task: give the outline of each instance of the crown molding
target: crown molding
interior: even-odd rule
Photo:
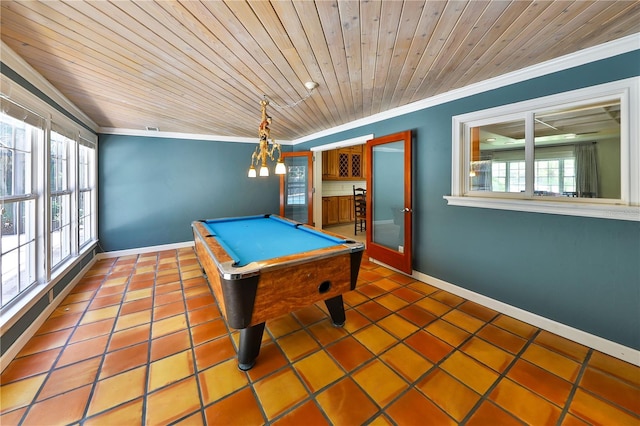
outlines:
[[[293,146],[299,144],[330,135],[403,115],[481,93],[575,67],[640,49],[640,32],[616,40],[582,50],[528,67],[444,93],[370,116],[312,134],[292,141]]]
[[[99,127],[93,120],[76,106],[47,80],[8,46],[0,40],[0,55],[2,63],[9,67],[27,81],[62,108],[92,130],[97,132]]]
[[[170,132],[146,130],[119,128],[110,128],[100,127],[98,133],[103,134],[135,136],[158,138],[184,139],[223,142],[252,143],[257,143],[257,138],[236,137],[201,134],[192,133]]]
[[[107,128],[103,127],[98,129],[98,134],[109,134],[114,135],[137,136],[155,138],[185,139],[194,140],[199,140],[217,142],[250,143],[254,144],[258,142],[257,138],[238,137],[190,133],[173,132],[169,132],[149,130],[130,129],[120,128]],[[277,140],[280,145],[291,145],[290,141]]]

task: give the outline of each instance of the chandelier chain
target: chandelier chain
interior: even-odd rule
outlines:
[[[307,100],[312,95],[312,91],[309,91],[307,95],[299,100],[291,104],[281,105],[280,105],[274,101],[271,97],[268,97],[265,93],[264,98],[268,100],[270,104],[274,106],[275,108],[280,110],[294,107]]]

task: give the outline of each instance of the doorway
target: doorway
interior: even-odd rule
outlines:
[[[323,213],[328,207],[326,203],[328,197],[347,197],[352,200],[353,194],[353,185],[362,186],[366,186],[366,179],[358,180],[323,180],[323,152],[338,149],[353,147],[359,145],[365,146],[366,141],[373,138],[374,134],[369,134],[354,138],[312,148],[311,149],[314,155],[314,165],[313,165],[315,188],[314,197],[314,204],[315,208],[313,213],[315,226],[320,229],[325,229],[328,231],[364,242],[366,241],[366,231],[354,232],[354,222],[350,221],[342,223],[333,223],[329,225],[323,226]]]
[[[313,171],[312,173],[313,156],[313,152],[294,152],[290,153],[283,153],[282,158],[286,168],[286,173],[280,176],[280,216],[290,219],[297,222],[313,225]]]

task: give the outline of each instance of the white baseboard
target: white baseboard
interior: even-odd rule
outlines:
[[[91,260],[69,283],[58,295],[38,316],[34,321],[20,336],[0,358],[0,372],[2,372],[35,334],[48,318],[51,314],[60,304],[95,263],[98,260],[96,255]],[[49,292],[54,291],[51,288]]]
[[[420,281],[482,305],[491,309],[542,329],[604,353],[640,367],[640,351],[634,349],[552,320],[480,294],[428,275],[414,270],[411,276]],[[389,268],[388,266],[371,258],[371,261]]]
[[[142,254],[159,251],[171,250],[190,247],[194,246],[194,241],[186,241],[188,242],[175,243],[163,245],[151,246],[132,249],[123,250],[99,253],[96,255],[100,259],[119,257],[133,255]]]

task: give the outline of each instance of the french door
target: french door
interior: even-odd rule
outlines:
[[[412,141],[411,130],[369,140],[366,145],[367,153],[367,224],[367,252],[370,257],[408,274],[412,274],[412,171],[411,167],[412,159]]]
[[[282,158],[286,168],[286,173],[280,176],[280,216],[302,223],[313,225],[313,152],[296,152],[282,153]]]

